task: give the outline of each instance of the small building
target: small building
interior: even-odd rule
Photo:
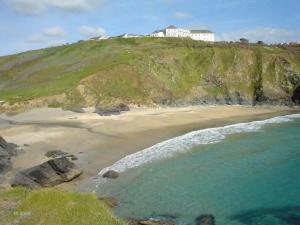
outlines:
[[[162,30],[157,30],[150,34],[151,37],[168,37],[187,38],[192,38],[193,40],[206,41],[214,42],[215,40],[214,33],[208,30],[190,30],[176,27],[172,25]]]
[[[209,41],[214,42],[215,40],[214,33],[208,30],[190,30],[190,37],[194,40]]]
[[[179,28],[175,26],[172,25],[168,27],[165,30],[165,37],[174,37],[185,38],[190,36],[190,31],[185,29]]]
[[[165,37],[166,36],[165,31],[166,30],[157,30],[150,34],[151,37]]]

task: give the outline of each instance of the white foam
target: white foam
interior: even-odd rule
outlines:
[[[175,154],[185,152],[199,145],[203,145],[212,143],[216,143],[222,141],[227,135],[246,132],[256,132],[261,130],[263,126],[270,124],[282,123],[291,121],[295,119],[300,118],[300,114],[291,114],[293,115],[280,116],[265,120],[260,121],[256,121],[245,123],[240,123],[221,127],[204,129],[191,132],[184,135],[167,140],[154,145],[150,147],[125,157],[121,159],[112,165],[100,171],[99,175],[102,175],[109,170],[113,170],[119,172],[123,172],[128,169],[133,168],[159,160],[169,158]]]

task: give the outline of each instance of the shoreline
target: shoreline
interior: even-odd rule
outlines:
[[[217,127],[237,123],[265,119],[277,116],[295,113],[299,113],[299,109],[293,109],[285,107],[278,107],[262,106],[258,107],[244,106],[202,106],[196,107],[173,108],[163,108],[155,109],[151,108],[141,109],[136,109],[116,116],[102,117],[90,112],[80,114],[58,109],[50,109],[46,108],[34,110],[11,117],[1,115],[0,119],[5,120],[10,120],[10,123],[5,123],[0,124],[0,131],[4,138],[21,146],[25,144],[30,146],[24,148],[24,152],[12,159],[14,168],[23,169],[39,164],[47,160],[44,155],[48,150],[59,149],[76,155],[79,160],[74,162],[85,171],[83,175],[74,181],[57,186],[57,188],[65,190],[92,191],[92,185],[100,170],[111,165],[125,156],[139,151],[165,140],[196,130]],[[12,173],[9,173],[7,180],[11,179]]]

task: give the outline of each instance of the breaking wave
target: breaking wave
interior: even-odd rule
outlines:
[[[140,151],[133,154],[128,155],[116,162],[111,166],[107,167],[100,171],[99,175],[103,174],[109,170],[113,170],[119,172],[123,172],[128,169],[133,168],[159,160],[169,158],[175,155],[175,154],[185,152],[197,146],[220,142],[225,139],[227,135],[249,132],[255,132],[259,131],[266,125],[271,124],[275,124],[293,121],[295,119],[300,118],[300,114],[291,114],[293,115],[280,116],[260,121],[256,121],[245,123],[240,123],[221,127],[204,129],[191,132],[184,135],[180,136],[161,142],[150,147]]]

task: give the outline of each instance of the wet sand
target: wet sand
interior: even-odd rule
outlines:
[[[94,113],[92,109],[87,109],[85,113],[80,114],[59,109],[53,109],[47,108],[37,109],[14,116],[10,117],[3,115],[0,116],[0,135],[4,137],[7,141],[15,143],[21,146],[25,151],[12,159],[14,169],[21,170],[42,163],[48,159],[44,155],[48,150],[60,149],[78,157],[76,164],[84,170],[84,174],[79,178],[71,182],[59,186],[58,188],[84,191],[93,189],[93,179],[96,179],[98,173],[101,169],[110,165],[127,155],[151,146],[166,139],[183,134],[190,131],[204,128],[221,126],[240,122],[244,122],[268,118],[276,116],[299,112],[299,109],[292,109],[285,107],[261,107],[239,106],[200,106],[196,107],[172,108],[139,108],[114,116],[102,117]],[[14,170],[7,175],[6,182],[13,176]],[[1,185],[6,186],[7,182]]]

